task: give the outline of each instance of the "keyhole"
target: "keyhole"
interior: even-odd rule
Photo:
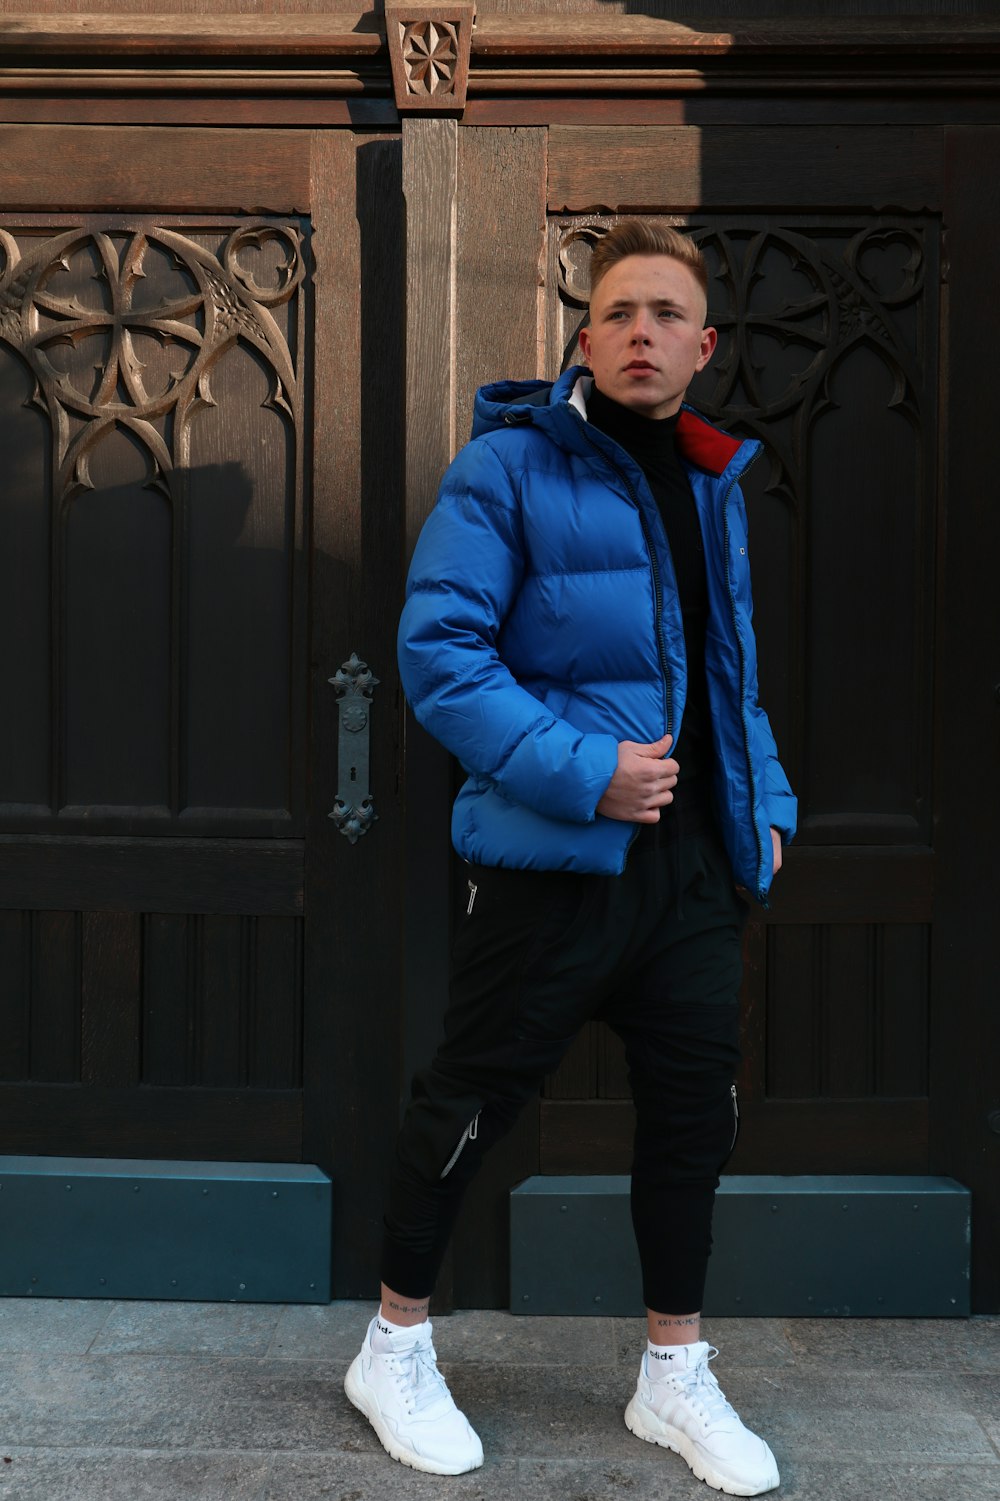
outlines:
[[[350,780],[353,782],[357,780],[357,772],[356,767],[352,766],[350,770]]]

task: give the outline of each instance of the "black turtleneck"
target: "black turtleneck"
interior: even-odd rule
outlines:
[[[678,759],[681,769],[675,795],[674,811],[683,809],[697,820],[696,804],[704,807],[709,796],[703,779],[711,761],[710,720],[705,673],[705,639],[708,615],[708,599],[703,542],[691,487],[675,448],[675,434],[679,413],[660,419],[647,417],[608,398],[594,385],[587,400],[587,419],[624,449],[644,473],[663,522],[673,563],[683,620],[688,676],[688,689]]]

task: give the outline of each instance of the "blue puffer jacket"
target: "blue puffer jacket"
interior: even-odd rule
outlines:
[[[450,465],[413,557],[398,638],[402,683],[418,720],[461,761],[469,776],[455,803],[452,830],[455,847],[463,858],[486,865],[620,874],[638,826],[596,815],[596,806],[616,769],[618,741],[654,742],[667,730],[675,737],[670,754],[682,761],[686,670],[682,620],[671,557],[659,512],[641,470],[622,448],[585,420],[589,373],[576,367],[555,382],[498,383],[477,392],[472,440]],[[706,668],[716,751],[715,791],[721,827],[736,879],[764,901],[772,868],[770,825],[790,839],[797,811],[766,716],[758,705],[745,507],[737,483],[760,446],[732,439],[685,406],[677,427],[677,445],[691,482],[704,539],[710,607],[706,641]]]

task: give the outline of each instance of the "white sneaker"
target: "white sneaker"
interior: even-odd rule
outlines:
[[[350,1401],[367,1417],[386,1451],[395,1459],[415,1469],[441,1475],[458,1475],[483,1465],[482,1444],[463,1413],[459,1411],[437,1366],[430,1321],[400,1333],[391,1333],[382,1326],[380,1338],[391,1346],[387,1354],[372,1350],[372,1336],[378,1317],[372,1319],[361,1350],[349,1368],[343,1385]]]
[[[754,1496],[778,1487],[780,1474],[768,1443],[747,1429],[723,1394],[708,1362],[719,1353],[704,1341],[678,1351],[678,1369],[672,1362],[650,1380],[648,1355],[643,1356],[636,1391],[625,1412],[625,1424],[636,1436],[680,1453],[697,1477],[713,1488],[734,1496]]]

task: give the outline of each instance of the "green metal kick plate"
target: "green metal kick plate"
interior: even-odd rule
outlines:
[[[0,1295],[245,1302],[327,1303],[330,1299],[332,1215],[332,1183],[323,1172],[311,1165],[131,1160],[0,1156]]]
[[[970,1307],[970,1192],[951,1178],[886,1176],[730,1176],[722,1179],[715,1210],[713,1251],[705,1294],[705,1313],[717,1316],[906,1316],[921,1317],[968,1316]],[[640,1266],[632,1234],[627,1176],[531,1177],[511,1193],[511,1310],[518,1314],[642,1315]]]

